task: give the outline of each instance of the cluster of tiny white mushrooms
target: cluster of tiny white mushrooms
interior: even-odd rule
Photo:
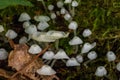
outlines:
[[[35,40],[39,42],[46,43],[53,42],[57,43],[56,49],[58,49],[56,55],[54,51],[50,50],[46,51],[43,55],[42,58],[44,61],[45,65],[42,65],[44,66],[36,71],[36,72],[41,75],[51,75],[56,74],[56,71],[52,69],[56,60],[60,60],[61,59],[64,63],[65,61],[66,66],[70,67],[75,66],[80,66],[80,62],[81,64],[83,61],[83,55],[86,54],[87,54],[88,59],[89,59],[86,64],[86,62],[84,62],[85,67],[88,62],[92,61],[97,58],[97,53],[94,51],[91,50],[96,46],[96,42],[91,43],[87,42],[83,42],[82,40],[76,33],[78,26],[77,22],[72,20],[75,15],[75,9],[78,5],[80,3],[75,0],[65,0],[64,2],[61,0],[58,1],[56,5],[61,10],[59,11],[54,11],[54,5],[51,4],[46,7],[44,1],[45,0],[39,0],[37,1],[41,1],[47,13],[49,10],[49,16],[44,15],[40,15],[34,16],[34,20],[39,23],[38,24],[37,26],[33,24],[30,23],[31,17],[25,12],[21,13],[21,14],[18,20],[19,22],[23,22],[23,26],[25,33],[27,33],[29,35],[28,38],[24,36],[19,39],[19,43],[22,44],[22,43],[26,43],[31,39]],[[64,38],[68,38],[69,36],[69,32],[65,32],[61,31],[51,30],[47,32],[43,31],[50,26],[48,23],[51,19],[54,23],[55,21],[55,17],[56,19],[58,15],[62,15],[64,16],[63,19],[69,22],[68,26],[68,30],[69,29],[74,31],[74,35],[73,38],[67,43],[71,46],[74,46],[76,49],[75,53],[77,53],[78,49],[78,48],[80,45],[82,46],[81,51],[82,52],[75,57],[72,57],[70,58],[65,51],[66,50],[60,49],[59,50],[58,43],[59,39]],[[32,44],[29,49],[28,52],[32,54],[37,54],[42,51],[42,48],[37,44]],[[105,76],[107,75],[107,71],[105,68],[105,66],[98,66],[96,70],[95,75],[100,77]],[[11,39],[15,39],[18,35],[14,30],[9,29],[6,33],[5,36]],[[108,51],[106,55],[108,62],[113,62],[116,58],[116,56],[114,52],[110,51]],[[2,60],[7,59],[8,55],[8,52],[3,48],[1,48],[0,51],[0,60]],[[85,38],[90,36],[92,33],[90,29],[85,29],[83,32],[82,36]],[[120,70],[120,62],[116,65],[116,68],[119,72]],[[1,24],[0,26],[0,32],[1,34],[4,30],[4,28]],[[67,10],[64,6],[64,4],[69,6],[69,10]]]

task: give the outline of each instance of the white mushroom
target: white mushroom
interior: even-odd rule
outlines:
[[[40,22],[37,27],[39,31],[40,30],[44,30],[49,27],[49,24],[46,22]]]
[[[84,36],[82,37],[87,37],[91,35],[92,33],[90,29],[85,29],[82,34]]]
[[[88,53],[87,57],[91,60],[93,60],[97,58],[97,53],[94,51],[92,51]]]
[[[41,68],[36,71],[39,75],[52,75],[56,74],[56,71],[51,68],[51,67],[47,65],[43,65]]]
[[[97,67],[97,69],[95,73],[96,76],[101,77],[105,76],[107,73],[107,71],[104,66],[101,66]]]
[[[82,48],[81,51],[81,53],[86,53],[90,51],[90,50],[96,46],[96,42],[95,42],[91,44],[89,43],[85,43]]]
[[[21,13],[21,14],[18,20],[20,22],[29,21],[31,19],[29,15],[25,12]]]
[[[42,50],[42,49],[39,45],[35,44],[31,45],[28,51],[30,54],[37,54],[41,52]]]
[[[76,56],[76,60],[80,63],[84,62],[83,61],[83,56],[81,56],[80,54]]]
[[[8,55],[8,53],[4,48],[0,48],[0,60],[3,60],[7,59]]]
[[[4,29],[3,25],[0,25],[0,32],[3,32],[4,30]]]
[[[57,2],[57,6],[58,8],[62,8],[64,4],[61,0]]]
[[[64,15],[64,19],[67,21],[71,20],[72,17],[71,16],[69,13],[67,13]]]
[[[83,42],[78,36],[74,36],[73,39],[72,38],[69,42],[69,45],[78,45],[83,43]]]
[[[17,37],[17,34],[14,30],[10,29],[6,32],[5,36],[11,39],[13,39]]]
[[[71,58],[66,62],[66,66],[80,66],[80,65],[75,58]]]
[[[43,22],[47,22],[51,19],[47,16],[40,15],[42,16],[34,16],[34,20],[38,22],[41,22],[39,21]]]
[[[43,54],[42,59],[51,60],[53,59],[54,55],[55,55],[53,51],[47,51]]]
[[[71,21],[69,25],[68,26],[69,29],[76,30],[78,27],[78,25],[76,21]]]
[[[116,56],[114,52],[112,51],[108,51],[106,57],[107,55],[107,60],[110,62],[115,60],[116,58]]]
[[[22,44],[27,43],[27,38],[24,36],[19,39],[19,43]]]
[[[33,25],[29,25],[31,26],[25,28],[25,32],[28,34],[32,34],[36,32],[37,32],[37,30],[36,26],[32,24]]]
[[[48,4],[48,10],[52,11],[54,9],[54,5],[50,4],[49,6]]]
[[[116,68],[119,72],[120,70],[120,62],[118,62],[116,66]]]
[[[64,3],[71,3],[73,1],[71,0],[65,0]]]

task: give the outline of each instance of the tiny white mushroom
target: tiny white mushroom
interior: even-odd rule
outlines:
[[[108,51],[106,57],[107,55],[107,60],[110,62],[115,60],[116,58],[116,56],[114,52],[112,51]]]
[[[63,14],[64,14],[68,11],[64,8],[65,7],[61,8],[60,13]]]
[[[95,74],[95,75],[99,77],[103,77],[103,76],[107,75],[107,71],[104,66],[101,66],[97,67]]]
[[[29,21],[31,19],[29,15],[25,12],[21,13],[21,14],[18,20],[20,22]]]
[[[58,8],[62,8],[64,4],[61,0],[57,2],[57,6]]]
[[[4,29],[3,25],[0,25],[0,32],[3,32],[4,30]]]
[[[37,27],[39,31],[40,30],[44,30],[49,27],[49,24],[46,22],[40,22]]]
[[[24,29],[30,26],[31,23],[29,21],[25,21],[23,24],[23,27]]]
[[[8,55],[8,53],[4,48],[0,48],[0,60],[3,60],[7,59]]]
[[[79,55],[78,56],[77,54],[76,59],[79,63],[82,63],[83,61],[83,56]]]
[[[30,54],[37,54],[41,52],[42,50],[42,49],[39,45],[35,44],[31,45],[28,51]]]
[[[27,43],[27,38],[24,36],[19,39],[19,43],[22,44]]]
[[[68,26],[69,29],[76,30],[78,27],[78,25],[76,21],[71,21],[69,25]]]
[[[80,66],[80,65],[75,58],[71,58],[66,62],[66,66]]]
[[[39,15],[41,16],[34,16],[34,20],[38,22],[41,22],[39,21],[43,22],[47,22],[51,19],[47,16]]]
[[[17,34],[14,30],[10,29],[6,32],[5,36],[11,39],[13,39],[17,37]]]
[[[56,14],[55,13],[51,13],[51,16],[50,14],[51,19],[55,19],[56,18]]]
[[[66,53],[63,49],[60,49],[55,55],[53,58],[56,59],[69,59],[68,55]]]
[[[48,10],[52,11],[54,9],[54,5],[50,4],[49,6],[48,4]]]
[[[42,59],[50,60],[53,59],[54,55],[55,55],[53,51],[47,51],[43,54]]]
[[[40,75],[52,75],[56,74],[56,71],[51,68],[51,67],[47,65],[43,65],[40,69],[37,70],[37,73]]]
[[[69,42],[69,45],[78,45],[83,43],[83,42],[78,36],[74,36],[73,39],[72,38]]]
[[[75,0],[73,1],[72,2],[72,7],[77,7],[78,6],[78,2]]]
[[[119,72],[120,70],[120,62],[118,62],[116,66],[116,68]]]
[[[64,3],[71,3],[73,1],[71,0],[65,0]]]
[[[36,32],[37,32],[37,30],[36,25],[31,24],[29,27],[25,28],[25,32],[28,34],[32,34]]]
[[[84,36],[82,37],[87,37],[91,35],[92,33],[90,29],[85,29],[82,34]]]
[[[82,48],[81,51],[81,53],[86,53],[90,51],[90,50],[96,46],[96,42],[95,42],[91,44],[89,43],[85,43]]]
[[[87,57],[91,60],[93,60],[97,58],[97,53],[94,51],[92,51],[88,53]]]
[[[72,18],[70,14],[68,13],[67,12],[64,16],[64,18],[67,22],[68,21]]]

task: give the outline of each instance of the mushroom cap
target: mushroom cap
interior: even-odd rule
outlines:
[[[4,29],[3,25],[0,25],[0,32],[3,32],[4,30]]]
[[[39,15],[41,16],[34,16],[34,20],[40,22],[41,21],[42,22],[46,22],[50,20],[51,19],[47,16]]]
[[[80,66],[80,65],[75,58],[71,58],[69,59],[68,59],[67,63],[66,61],[66,66]]]
[[[63,49],[60,49],[55,55],[53,58],[56,59],[69,59],[68,55],[66,53]]]
[[[100,66],[98,67],[97,68],[95,74],[97,76],[101,77],[106,75],[107,73],[107,71],[104,66]]]
[[[28,51],[29,53],[33,54],[37,54],[41,52],[42,50],[40,46],[36,44],[32,44],[34,45],[31,45]]]
[[[37,73],[41,75],[52,75],[56,74],[56,71],[51,68],[51,67],[47,65],[43,65],[40,69],[37,70]]]
[[[73,1],[71,0],[65,0],[64,3],[71,3]]]
[[[69,25],[68,26],[69,29],[76,30],[78,27],[78,25],[76,21],[71,21]]]
[[[116,66],[116,68],[119,72],[120,70],[120,62],[118,62]]]
[[[50,4],[49,6],[48,4],[48,10],[52,11],[54,9],[54,5]]]
[[[10,29],[6,32],[5,36],[11,39],[13,39],[17,37],[17,34],[14,30]]]
[[[81,53],[86,53],[90,51],[90,50],[96,46],[96,42],[95,42],[91,44],[89,43],[85,43],[82,48],[81,51]]]
[[[49,27],[49,24],[46,22],[40,22],[37,27],[39,30],[44,30]]]
[[[27,21],[31,19],[29,15],[25,12],[21,13],[21,14],[18,20],[20,22]]]
[[[23,21],[23,27],[24,29],[30,26],[31,23],[29,21],[25,21],[24,23]]]
[[[19,43],[22,44],[27,43],[28,40],[27,39],[24,35],[23,38],[22,36],[19,40]]]
[[[60,8],[62,8],[64,4],[62,1],[58,1],[57,3],[57,7]]]
[[[7,59],[8,55],[8,53],[4,48],[0,48],[0,60],[3,60]]]
[[[47,51],[43,54],[42,59],[46,59],[49,60],[53,59],[54,55],[55,55],[53,51]]]
[[[72,2],[72,7],[77,7],[78,6],[78,2],[75,0],[73,1]]]
[[[114,52],[112,51],[108,51],[106,56],[107,56],[108,61],[111,62],[109,61],[114,61],[116,58],[116,56]]]
[[[83,43],[83,42],[78,36],[74,36],[73,39],[72,38],[69,42],[69,45],[78,45]]]
[[[25,32],[28,34],[32,34],[38,31],[37,30],[37,29],[35,25],[30,25],[29,27],[25,28]]]
[[[64,19],[67,21],[71,19],[72,18],[70,14],[68,13],[67,12],[64,16]]]
[[[65,14],[67,11],[63,6],[60,11],[61,14]]]
[[[93,60],[97,58],[97,53],[94,51],[92,51],[88,53],[87,57],[91,60]]]
[[[85,29],[82,34],[84,36],[82,37],[87,37],[91,35],[92,33],[90,29]]]
[[[55,19],[56,18],[56,14],[55,13],[51,13],[51,16],[50,14],[51,19]]]
[[[81,56],[80,54],[76,56],[76,60],[80,63],[84,62],[83,61],[83,56]]]

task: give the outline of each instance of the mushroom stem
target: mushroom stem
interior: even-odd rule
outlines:
[[[51,67],[53,67],[56,61],[56,59],[54,59],[51,64]]]
[[[57,51],[59,48],[59,40],[58,38],[55,42],[55,47]]]
[[[92,60],[87,60],[89,61],[84,62],[84,66],[87,68],[88,68],[87,64]]]
[[[48,13],[47,8],[44,1],[43,0],[41,1],[46,12],[47,13]]]
[[[77,54],[78,50],[78,45],[75,45],[75,52],[73,53]]]
[[[75,15],[75,7],[72,7],[72,11],[71,14],[73,18]]]
[[[66,62],[63,58],[62,60],[66,65]]]

